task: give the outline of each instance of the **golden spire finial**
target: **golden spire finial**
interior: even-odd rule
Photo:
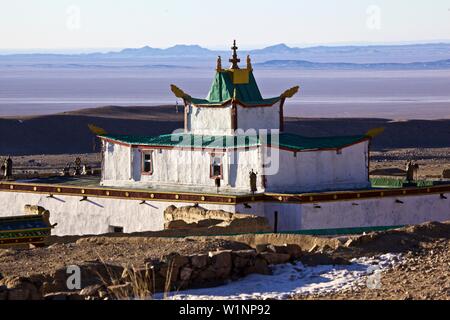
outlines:
[[[253,70],[252,67],[252,65],[250,55],[247,55],[247,69],[251,71]]]
[[[222,65],[221,56],[218,56],[217,61],[216,71],[219,72],[220,72],[224,69],[222,69]]]
[[[236,40],[234,40],[232,49],[233,53],[231,60],[230,58],[229,61],[231,64],[232,62],[231,69],[239,69],[238,62],[239,64],[240,60],[237,55],[237,51],[238,47],[236,45]]]

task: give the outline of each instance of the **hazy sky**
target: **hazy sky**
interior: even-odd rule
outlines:
[[[254,0],[231,0],[223,1],[201,0],[14,0],[0,0],[0,49],[15,48],[114,48],[150,46],[167,47],[176,44],[197,44],[211,48],[228,48],[231,40],[236,38],[242,48],[253,48],[282,42],[291,45],[311,45],[315,44],[407,42],[441,40],[450,40],[450,0]]]

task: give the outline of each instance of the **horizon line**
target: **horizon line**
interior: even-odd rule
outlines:
[[[45,53],[51,53],[50,51],[61,52],[78,51],[81,53],[110,52],[107,50],[114,50],[137,49],[148,47],[156,49],[166,50],[178,46],[196,46],[213,51],[225,51],[229,50],[228,47],[214,46],[216,45],[206,46],[195,44],[178,43],[170,46],[160,47],[146,45],[133,47],[129,46],[123,47],[59,47],[37,48],[0,48],[0,52],[14,54],[20,54],[20,52],[28,54],[39,53],[43,51],[48,51]],[[308,44],[304,44],[296,43],[296,44],[281,42],[280,43],[256,45],[251,46],[245,49],[241,49],[241,51],[259,50],[279,45],[285,45],[291,48],[295,48],[304,49],[318,47],[334,47],[357,46],[361,47],[374,46],[393,46],[416,45],[441,44],[450,44],[450,39],[436,40],[401,41],[379,42],[365,42],[361,41],[349,42],[310,43]],[[34,50],[40,52],[30,52]]]

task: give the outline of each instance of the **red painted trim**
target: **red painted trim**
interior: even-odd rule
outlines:
[[[173,202],[214,203],[228,204],[231,205],[258,201],[292,203],[300,204],[307,203],[342,201],[415,196],[430,195],[434,194],[438,197],[436,201],[440,201],[439,194],[446,194],[450,193],[450,184],[419,188],[386,189],[343,191],[317,193],[287,194],[267,193],[263,194],[239,196],[201,193],[154,192],[135,189],[124,189],[92,188],[73,187],[58,185],[52,185],[21,183],[6,183],[2,182],[0,185],[0,192],[10,192],[52,195],[56,197],[59,195],[82,197],[80,196],[93,197],[97,197],[128,200],[162,201]]]

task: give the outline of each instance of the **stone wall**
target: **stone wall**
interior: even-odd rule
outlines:
[[[220,285],[230,280],[234,280],[252,273],[267,274],[271,273],[270,265],[286,263],[303,257],[301,249],[295,245],[284,245],[280,246],[266,245],[258,250],[228,250],[214,251],[207,254],[183,255],[172,253],[161,258],[148,260],[143,268],[124,267],[96,262],[87,262],[81,265],[82,290],[68,291],[66,282],[68,276],[66,268],[62,268],[49,275],[39,275],[27,277],[13,277],[3,278],[0,273],[0,300],[36,300],[47,299],[51,300],[114,299],[149,298],[155,293],[160,292],[178,291],[182,289],[215,286]]]
[[[208,210],[199,206],[187,206],[178,208],[172,205],[167,208],[164,212],[165,230],[191,230],[193,235],[201,230],[208,231],[213,231],[217,234],[243,233],[264,232],[268,232],[273,231],[266,218],[254,215],[247,214],[233,213],[222,210]]]

